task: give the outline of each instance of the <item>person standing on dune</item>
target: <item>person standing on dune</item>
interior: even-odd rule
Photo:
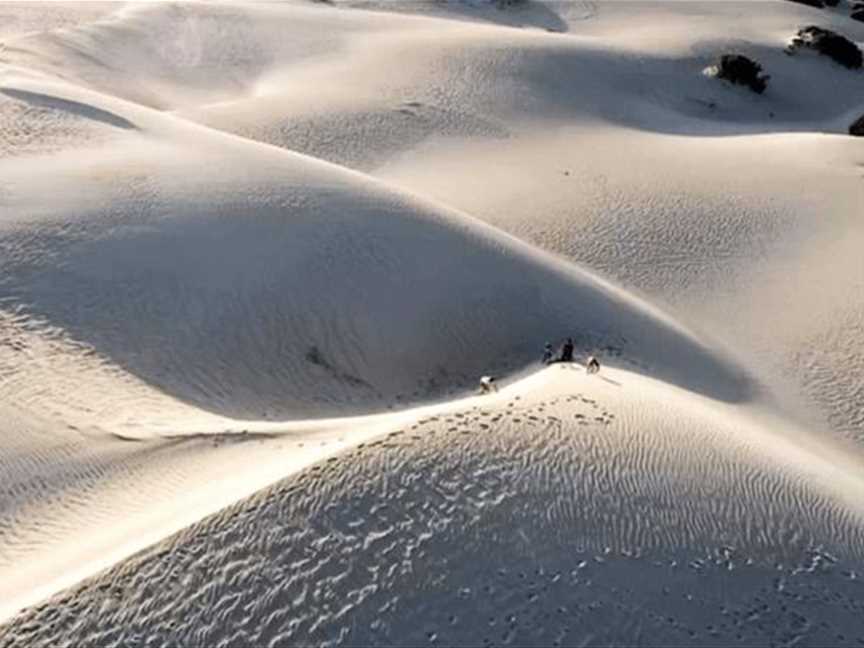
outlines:
[[[568,337],[565,342],[562,348],[560,358],[560,362],[573,362],[573,358],[574,346],[572,339]]]
[[[553,361],[554,354],[552,346],[548,341],[545,345],[543,354],[542,359],[542,365],[550,365]]]

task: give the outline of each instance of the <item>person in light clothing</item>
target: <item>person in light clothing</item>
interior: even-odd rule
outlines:
[[[481,377],[480,382],[480,394],[486,394],[494,392],[497,392],[497,385],[495,381],[494,377],[488,375]]]

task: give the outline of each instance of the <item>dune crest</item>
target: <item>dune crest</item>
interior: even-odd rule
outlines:
[[[228,418],[274,420],[368,412],[471,390],[482,373],[506,374],[536,363],[546,341],[572,336],[583,353],[601,348],[654,375],[724,400],[747,400],[753,387],[745,373],[660,313],[625,292],[467,216],[336,166],[195,127],[173,151],[171,168],[158,167],[163,151],[159,115],[146,115],[152,123],[141,140],[115,145],[114,153],[91,155],[90,173],[81,177],[72,158],[49,160],[59,187],[70,188],[62,202],[0,233],[4,257],[5,306],[57,329],[98,357],[172,398]],[[35,159],[2,170],[7,177],[23,177],[43,161]],[[22,205],[39,199],[22,181],[13,198]],[[60,402],[65,396],[40,382],[46,400]],[[123,116],[122,102],[110,108],[128,124],[142,123]],[[239,177],[230,172],[239,165],[248,171]],[[173,118],[165,118],[172,132],[179,127]],[[26,92],[6,88],[7,96]]]

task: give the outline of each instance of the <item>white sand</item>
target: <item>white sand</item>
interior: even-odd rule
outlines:
[[[344,2],[5,5],[0,60],[0,616],[0,644],[125,643],[144,636],[162,643],[376,642],[657,643],[765,641],[854,642],[862,634],[853,591],[864,553],[864,355],[864,239],[861,141],[843,134],[864,108],[862,76],[808,52],[789,57],[781,50],[800,25],[817,22],[864,42],[864,25],[847,19],[847,7],[821,11],[788,2],[537,2],[504,11],[483,2]],[[606,593],[572,600],[577,607],[595,599],[612,611],[536,633],[569,595],[559,591],[524,625],[506,620],[538,591],[494,584],[509,595],[476,592],[503,569],[580,571],[578,555],[626,557],[592,578]],[[783,615],[723,626],[721,608],[746,611],[775,582],[772,570],[809,579],[793,618],[779,589]],[[755,56],[773,79],[762,97],[701,74],[728,49]],[[537,372],[543,342],[575,336],[580,359],[594,352],[605,366],[599,377],[560,367]],[[335,462],[298,475],[73,591],[65,589],[221,509],[334,454]],[[712,565],[698,587],[664,566],[684,556]],[[490,632],[449,620],[469,612],[504,620]],[[499,395],[472,397],[478,377],[502,375]],[[687,603],[657,603],[665,588]]]

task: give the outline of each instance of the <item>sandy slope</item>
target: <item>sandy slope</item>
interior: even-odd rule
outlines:
[[[20,22],[4,36],[0,85],[0,440],[0,615],[7,616],[316,461],[384,433],[404,434],[344,455],[205,522],[130,563],[21,616],[0,631],[0,642],[124,644],[143,635],[159,642],[470,642],[565,643],[728,641],[853,641],[862,527],[858,445],[862,433],[861,326],[864,301],[861,146],[842,134],[864,104],[861,77],[820,57],[781,53],[797,26],[816,21],[863,40],[864,29],[837,10],[819,11],[789,3],[535,3],[510,11],[453,1],[407,3],[140,3],[117,9],[67,5],[44,22],[40,7],[3,7]],[[498,397],[460,401],[482,372],[513,375],[534,364],[544,341],[568,335],[616,369],[594,378],[556,368],[514,383]],[[773,78],[762,98],[701,74],[729,47],[757,56]],[[542,587],[513,585],[516,572],[566,575]],[[566,598],[580,613],[553,631],[548,619]],[[430,401],[440,404],[389,415],[347,418]],[[658,590],[683,603],[656,603]],[[466,616],[489,615],[488,630]],[[176,613],[180,593],[191,610]]]
[[[694,640],[712,645],[812,642],[846,646],[864,638],[860,630],[861,479],[854,463],[804,450],[786,437],[793,429],[688,393],[625,371],[609,370],[601,377],[585,376],[581,369],[554,367],[498,394],[420,414],[379,441],[350,450],[194,527],[118,568],[29,612],[6,628],[5,644],[52,645],[67,639],[110,647],[135,638],[143,643],[228,645],[494,643],[565,645],[624,643],[691,645]]]
[[[144,133],[103,153],[91,152],[86,170],[80,171],[76,154],[10,160],[0,171],[12,182],[8,200],[25,206],[39,202],[39,212],[10,222],[3,233],[4,279],[10,312],[56,328],[87,348],[79,364],[86,365],[91,355],[105,360],[167,394],[210,411],[238,418],[287,418],[336,413],[344,407],[369,409],[471,387],[484,370],[503,372],[535,361],[540,341],[577,333],[582,345],[606,346],[676,382],[730,401],[748,397],[747,380],[738,371],[651,307],[587,274],[461,214],[383,186],[369,178],[295,154],[198,129],[168,117],[163,131],[159,115],[146,110],[139,123],[118,104],[111,113]],[[52,175],[59,200],[44,199],[39,188],[27,182],[36,168]],[[28,99],[36,81],[8,78],[3,92]],[[40,395],[56,407],[70,396],[67,384],[59,394],[40,380]],[[85,382],[74,396],[86,403]],[[239,178],[229,171],[239,164],[246,171]],[[68,294],[86,295],[86,301],[69,301]]]

